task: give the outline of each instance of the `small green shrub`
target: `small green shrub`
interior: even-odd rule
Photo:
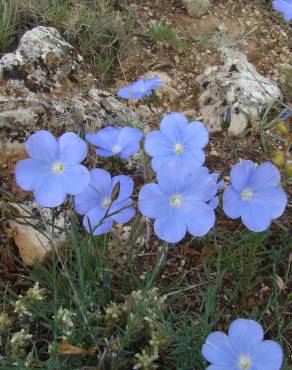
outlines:
[[[19,2],[12,0],[0,0],[0,52],[4,53],[10,50],[14,43],[17,38],[18,32],[19,23],[18,14],[16,10]]]
[[[148,32],[148,35],[153,39],[157,41],[164,42],[166,42],[170,44],[170,46],[176,49],[184,49],[187,47],[187,43],[185,39],[179,36],[178,35],[175,29],[167,25],[165,25],[161,23],[152,23],[152,24]]]

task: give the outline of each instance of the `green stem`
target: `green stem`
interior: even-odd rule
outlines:
[[[244,308],[248,308],[248,304],[249,304],[248,300],[252,292],[252,281],[255,274],[254,262],[255,262],[258,245],[256,237],[254,235],[251,239],[248,244],[248,249],[249,247],[248,254],[246,264],[246,266],[244,266],[244,272],[242,286],[242,293],[241,297],[242,305]]]
[[[152,287],[154,282],[159,274],[160,271],[162,266],[164,265],[165,260],[166,260],[169,248],[169,244],[168,243],[164,243],[161,249],[157,255],[157,258],[155,266],[151,273],[151,274],[148,281],[147,280],[146,288],[147,290],[151,288]]]

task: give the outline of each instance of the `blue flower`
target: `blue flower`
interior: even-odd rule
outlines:
[[[283,113],[280,117],[280,119],[285,120],[289,118],[291,115],[292,117],[292,110],[290,109],[287,110],[283,112]]]
[[[86,138],[89,142],[97,147],[96,152],[98,155],[106,157],[117,156],[123,159],[128,158],[140,150],[140,141],[143,135],[141,131],[135,128],[129,127],[117,128],[109,126],[100,130],[96,133],[87,133]]]
[[[183,239],[187,231],[194,236],[203,236],[211,229],[215,221],[215,216],[213,207],[206,203],[214,198],[217,192],[217,185],[206,169],[202,167],[198,168],[190,173],[189,168],[172,163],[168,163],[159,170],[157,176],[158,184],[153,183],[144,185],[140,191],[138,205],[140,211],[146,217],[155,219],[154,228],[156,235],[161,239],[171,243],[175,243]]]
[[[212,364],[205,370],[280,370],[283,357],[283,353],[281,347],[277,342],[270,340],[263,340],[264,336],[264,332],[262,326],[255,321],[247,319],[237,319],[230,324],[228,335],[219,331],[211,333],[207,338],[205,343],[202,348],[202,354],[205,359]]]
[[[126,99],[139,99],[150,94],[153,90],[159,87],[163,84],[163,83],[164,82],[157,77],[153,77],[155,78],[145,79],[140,79],[120,89],[117,94],[120,97]]]
[[[153,169],[157,172],[162,165],[171,162],[179,163],[181,165],[188,165],[191,169],[201,166],[205,160],[205,155],[202,149],[208,144],[208,131],[202,122],[196,121],[189,123],[186,117],[180,113],[170,113],[172,114],[165,115],[160,124],[160,131],[153,131],[148,134],[145,141],[145,150],[147,154],[153,157],[152,162]]]
[[[131,196],[133,191],[133,181],[129,176],[121,175],[111,178],[110,174],[106,171],[101,169],[94,169],[90,171],[90,178],[89,185],[85,188],[83,192],[75,197],[75,208],[78,213],[84,215],[83,222],[85,229],[89,232],[93,231],[93,235],[100,235],[108,232],[111,230],[113,221],[123,224],[129,221],[134,216],[135,212],[134,208],[130,206],[132,202]],[[116,198],[112,193],[112,192],[119,182],[119,191]]]
[[[241,217],[242,221],[246,227],[252,231],[259,232],[266,230],[270,225],[272,220],[281,216],[284,211],[287,201],[287,197],[283,190],[278,187],[280,180],[280,174],[278,170],[273,164],[266,162],[257,167],[252,161],[246,160],[242,160],[241,162],[233,166],[230,176],[231,181],[231,185],[228,186],[223,195],[223,209],[227,216],[234,219]]]
[[[71,132],[64,133],[58,140],[49,132],[44,130],[40,130],[29,137],[26,143],[26,149],[31,158],[25,159],[18,162],[15,171],[16,181],[22,190],[33,191],[37,203],[44,207],[55,207],[61,205],[65,200],[67,194],[74,195],[81,193],[88,184],[89,180],[89,172],[85,166],[79,164],[87,157],[87,144],[75,134]]]
[[[274,0],[273,3],[273,5],[274,9],[282,14],[284,18],[287,22],[291,20],[292,18],[292,0]]]

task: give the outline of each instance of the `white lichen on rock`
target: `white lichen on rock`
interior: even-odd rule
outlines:
[[[25,33],[21,39],[15,52],[6,54],[0,59],[0,76],[7,79],[12,78],[24,81],[25,86],[29,87],[33,91],[50,91],[61,84],[68,74],[73,72],[79,68],[81,58],[70,44],[63,39],[57,30],[51,27],[47,27],[39,26]]]

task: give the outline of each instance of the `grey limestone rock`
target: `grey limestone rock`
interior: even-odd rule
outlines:
[[[200,85],[201,89],[201,94],[199,98],[200,113],[205,123],[210,131],[221,131],[221,120],[225,117],[228,110],[231,112],[231,121],[229,133],[237,135],[243,132],[248,126],[249,122],[257,122],[267,105],[274,100],[281,98],[282,94],[277,84],[258,73],[254,65],[248,62],[246,55],[241,52],[227,48],[221,50],[222,65],[207,68],[204,73],[197,77],[197,81]]]

